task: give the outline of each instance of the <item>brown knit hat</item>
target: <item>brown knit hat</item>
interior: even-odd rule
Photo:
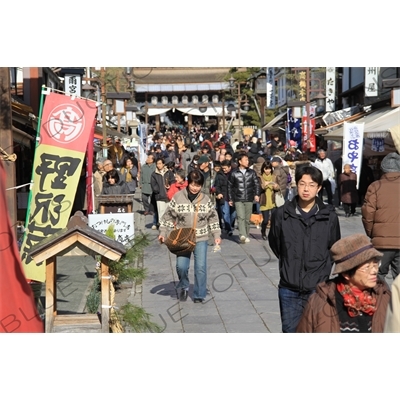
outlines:
[[[364,234],[353,234],[353,235],[343,238],[336,242],[330,249],[331,255],[335,264],[333,274],[339,274],[350,270],[364,263],[373,258],[382,258],[383,254],[376,250],[373,246],[369,238]]]

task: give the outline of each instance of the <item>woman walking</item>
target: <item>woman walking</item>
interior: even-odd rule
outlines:
[[[271,163],[266,161],[262,164],[261,170],[260,183],[261,187],[260,206],[260,210],[263,216],[263,220],[261,226],[261,234],[263,240],[267,240],[266,230],[269,225],[270,218],[271,214],[276,207],[275,200],[275,191],[279,189],[279,186],[276,182],[276,177],[272,173],[272,167]]]
[[[216,245],[220,245],[221,241],[221,232],[215,207],[209,196],[201,192],[202,187],[204,183],[204,178],[200,171],[195,171],[189,172],[188,179],[188,186],[174,195],[160,220],[160,233],[158,238],[161,243],[163,243],[169,231],[175,228],[192,228],[196,222],[196,245],[193,253],[194,257],[194,285],[193,298],[195,303],[203,303],[206,297],[207,291],[207,255],[209,232],[213,237]],[[176,268],[179,280],[176,289],[180,290],[178,298],[182,301],[186,301],[188,296],[189,284],[189,268],[191,253],[182,255],[178,255],[176,259]]]

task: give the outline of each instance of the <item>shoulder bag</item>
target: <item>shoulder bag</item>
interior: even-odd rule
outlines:
[[[168,249],[172,254],[179,255],[187,254],[193,252],[195,248],[196,244],[196,231],[197,217],[199,206],[200,201],[202,196],[200,195],[196,205],[196,210],[193,225],[191,228],[176,228],[172,231],[170,233],[164,242]]]
[[[277,191],[275,194],[275,201],[276,207],[280,207],[284,205],[285,201],[281,191],[280,189],[278,193]]]

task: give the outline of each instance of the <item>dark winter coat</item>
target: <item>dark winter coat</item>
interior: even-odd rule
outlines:
[[[260,196],[260,184],[259,179],[255,171],[249,168],[247,168],[243,174],[238,167],[232,171],[229,179],[228,192],[229,201],[238,202],[253,202],[255,196]]]
[[[223,194],[223,198],[218,200],[219,203],[222,204],[226,201],[229,201],[228,192],[228,180],[231,173],[226,174],[222,171],[219,171],[216,175],[214,185],[216,198],[219,194]]]
[[[305,293],[315,290],[317,284],[328,279],[331,272],[332,264],[330,249],[335,242],[340,239],[340,227],[338,217],[332,206],[326,205],[316,196],[317,212],[306,221],[297,209],[298,195],[291,201],[286,201],[282,207],[277,208],[271,217],[271,227],[268,238],[271,249],[279,261],[280,281],[278,286]]]
[[[336,306],[336,280],[324,282],[317,285],[316,292],[311,295],[305,308],[296,331],[298,333],[340,333],[340,323]],[[372,333],[382,333],[384,328],[386,313],[391,296],[391,292],[385,283],[379,281],[373,290],[376,294],[377,302],[377,309],[372,317]]]
[[[348,175],[344,173],[340,174],[339,177],[338,184],[340,187],[341,198],[341,202],[345,204],[356,204],[358,200],[357,181],[357,175],[351,171]]]
[[[113,195],[126,194],[130,194],[130,191],[128,186],[125,181],[119,181],[119,182],[112,185],[108,182],[103,183],[102,193],[100,194],[105,195]]]
[[[175,182],[175,177],[173,172],[166,167],[165,166],[161,172],[156,168],[151,177],[151,185],[152,191],[155,196],[155,201],[161,201],[168,202],[167,191],[165,187],[166,180],[168,180],[168,183],[171,184]]]

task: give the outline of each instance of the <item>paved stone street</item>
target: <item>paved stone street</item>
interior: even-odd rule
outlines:
[[[253,226],[251,228],[251,242],[247,244],[239,244],[237,229],[232,237],[223,237],[221,251],[214,252],[214,246],[209,246],[208,263],[209,272],[208,279],[209,295],[204,304],[192,303],[192,283],[189,292],[189,299],[185,302],[179,302],[175,288],[178,279],[175,268],[175,256],[170,254],[166,247],[157,242],[157,231],[150,230],[152,217],[140,215],[138,226],[144,226],[145,231],[151,236],[152,242],[145,252],[144,266],[148,271],[148,277],[143,283],[141,292],[131,295],[128,301],[142,306],[153,315],[153,320],[162,326],[167,333],[187,332],[194,333],[206,332],[213,333],[225,332],[248,333],[277,333],[281,331],[278,297],[278,283],[279,279],[278,262],[267,242],[262,240],[260,230]],[[360,213],[355,217],[345,219],[343,211],[338,210],[342,234],[344,236],[363,231]],[[193,259],[192,258],[189,277],[193,284]]]
[[[193,258],[191,262],[189,274],[191,285],[187,302],[179,302],[175,288],[178,281],[175,266],[175,256],[169,253],[165,245],[161,245],[157,240],[158,232],[151,229],[152,216],[144,216],[141,212],[140,193],[136,193],[134,205],[135,217],[135,232],[143,231],[149,235],[152,243],[145,249],[144,266],[147,270],[147,278],[139,285],[123,285],[121,291],[117,292],[116,301],[119,306],[127,302],[141,306],[152,315],[152,321],[160,325],[165,333],[177,333],[181,332],[196,333],[206,332],[211,333],[227,332],[246,333],[281,333],[281,326],[278,299],[278,261],[270,250],[268,242],[262,240],[260,230],[251,226],[251,243],[240,245],[236,229],[232,237],[224,236],[220,251],[214,253],[214,246],[209,246],[208,261],[208,286],[209,294],[204,304],[193,303]],[[68,257],[58,259],[58,313],[80,313],[85,312],[86,297],[93,281],[95,263],[91,257]],[[355,233],[364,232],[358,207],[356,217],[344,218],[344,211],[337,209],[341,227],[342,237]]]

